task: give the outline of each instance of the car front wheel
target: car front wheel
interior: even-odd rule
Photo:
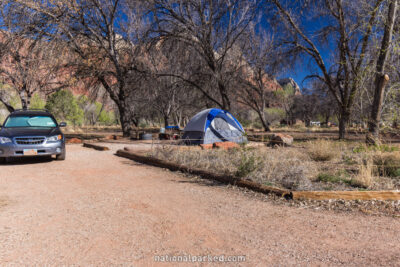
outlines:
[[[66,152],[65,149],[63,149],[61,154],[56,155],[56,160],[65,160],[66,156]]]

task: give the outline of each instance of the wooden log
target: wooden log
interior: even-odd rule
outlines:
[[[294,191],[293,194],[293,199],[302,199],[325,200],[334,199],[353,200],[400,200],[400,191]]]
[[[236,177],[228,175],[223,175],[211,173],[200,169],[193,169],[186,166],[182,166],[178,164],[172,163],[155,158],[143,155],[138,154],[128,150],[118,150],[116,155],[123,157],[145,164],[168,169],[172,171],[179,171],[186,172],[192,174],[197,175],[205,179],[213,180],[242,187],[258,192],[268,194],[273,194],[290,199],[292,198],[292,194],[290,191],[278,188],[263,185],[256,183],[252,181],[240,179]]]
[[[99,145],[92,144],[90,143],[85,143],[87,142],[83,143],[84,148],[85,147],[94,149],[100,151],[106,151],[111,150],[108,147]]]

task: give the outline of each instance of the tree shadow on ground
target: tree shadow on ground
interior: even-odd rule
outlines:
[[[152,166],[141,163],[131,160],[125,160],[121,161],[122,164],[132,166],[150,166],[150,167]]]
[[[228,185],[217,181],[206,179],[198,177],[192,178],[194,177],[190,177],[190,174],[187,174],[188,178],[187,176],[186,178],[191,180],[176,180],[172,179],[169,181],[186,184],[196,184],[204,186],[210,186],[223,187]],[[185,173],[181,173],[182,175],[186,175]]]

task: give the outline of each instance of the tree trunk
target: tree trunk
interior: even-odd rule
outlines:
[[[271,130],[269,126],[269,123],[266,121],[264,112],[258,112],[259,117],[262,124],[265,132],[270,132]]]
[[[377,145],[380,143],[379,136],[379,126],[381,115],[382,105],[384,94],[384,89],[389,80],[389,76],[388,75],[385,75],[378,77],[376,81],[376,87],[375,91],[373,104],[371,112],[371,117],[369,121],[369,131],[366,137],[366,143],[372,145]]]
[[[27,92],[26,100],[27,104],[26,102],[27,106],[27,108],[28,110],[31,104],[32,93],[31,95],[31,93]]]
[[[262,124],[265,132],[271,132],[271,130],[268,124],[269,123],[266,123],[263,121],[262,120]]]
[[[326,127],[328,127],[330,116],[331,115],[325,115],[325,123]]]
[[[393,32],[394,24],[396,18],[397,4],[397,0],[391,0],[389,7],[387,21],[386,20],[385,28],[378,59],[376,67],[375,86],[375,90],[373,104],[371,112],[371,116],[369,122],[369,131],[366,137],[366,142],[369,144],[375,145],[380,143],[379,136],[379,125],[381,117],[382,104],[384,95],[384,89],[389,80],[389,76],[384,74],[385,69],[385,65],[389,51],[391,41]]]
[[[166,115],[164,115],[163,119],[164,117],[164,123],[165,129],[168,125],[169,127],[169,117]]]
[[[26,98],[25,90],[21,90],[19,93],[21,104],[22,109],[26,110],[27,108],[28,110],[27,96]]]
[[[137,128],[139,127],[139,124],[140,118],[135,117],[135,118],[132,119],[132,121],[133,125]]]
[[[339,121],[339,139],[341,140],[345,139],[346,135],[346,127],[348,123],[350,116],[350,112],[346,109],[343,108],[343,109],[340,116]]]
[[[222,82],[218,81],[218,86],[219,90],[222,100],[222,107],[221,107],[223,110],[230,111],[231,107],[231,105],[229,97],[227,93],[226,87],[225,86]]]
[[[131,136],[131,132],[133,129],[133,121],[130,115],[130,112],[123,106],[125,105],[118,105],[119,112],[120,116],[120,121],[123,134],[124,137],[129,137]]]

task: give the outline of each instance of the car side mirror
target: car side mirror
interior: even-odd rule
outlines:
[[[65,122],[61,122],[59,125],[59,127],[66,127],[67,125],[67,123]]]

